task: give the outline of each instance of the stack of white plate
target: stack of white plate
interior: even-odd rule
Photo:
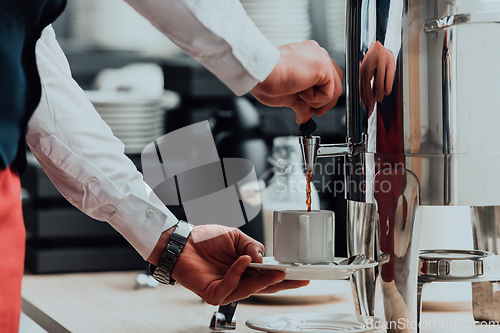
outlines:
[[[309,10],[309,0],[240,0],[248,15],[265,36],[276,46],[281,46],[289,43],[300,42],[310,39],[311,31],[311,22]]]
[[[145,146],[165,133],[164,128],[166,110],[175,106],[178,102],[178,97],[175,93],[167,91],[162,98],[154,98],[136,94],[118,92],[102,91],[85,91],[88,97],[101,117],[110,127],[114,135],[124,143],[125,147],[125,152],[131,154],[141,153]]]
[[[331,54],[335,58],[340,58],[343,60],[345,53],[345,47],[346,9],[346,4],[347,0],[326,0],[325,5],[326,23],[328,48]]]
[[[165,36],[155,28],[149,22],[122,0],[75,0],[70,7],[72,11],[71,33],[76,43],[89,47],[93,47],[116,50],[133,50],[152,55],[167,56],[181,53],[181,50]]]

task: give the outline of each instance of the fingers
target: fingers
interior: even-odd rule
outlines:
[[[314,108],[318,108],[323,106],[327,104],[333,97],[334,86],[334,81],[330,80],[328,83],[322,86],[313,86],[300,93],[299,92],[299,97],[306,102],[310,106]]]
[[[377,69],[375,73],[374,81],[373,86],[373,93],[375,97],[376,100],[380,103],[383,99],[385,95],[385,85],[386,67],[386,62],[382,60],[383,61],[380,61]]]
[[[305,101],[297,97],[297,99],[294,103],[289,106],[291,108],[295,111],[296,115],[296,121],[298,124],[302,124],[306,122],[311,118],[313,114],[313,110],[309,104]]]
[[[285,272],[279,271],[269,271],[265,273],[255,277],[251,277],[243,279],[235,290],[223,300],[222,305],[227,304],[234,301],[246,298],[252,295],[257,293],[262,290],[278,283],[282,282],[285,277]]]
[[[232,293],[238,286],[242,275],[245,271],[252,259],[248,256],[244,255],[238,258],[231,266],[226,273],[223,279],[215,284],[215,294],[213,298],[212,303],[219,303]]]
[[[278,48],[280,55],[279,61],[273,70],[265,80],[254,87],[251,91],[252,95],[263,104],[276,107],[290,107],[296,112],[296,122],[300,124],[304,123],[310,119],[313,113],[320,115],[324,113],[324,107],[328,105],[334,105],[333,101],[337,100],[342,95],[342,86],[343,74],[340,68],[330,57],[327,51],[314,41],[305,41],[307,42],[289,44]]]
[[[388,95],[392,92],[392,87],[395,75],[395,64],[393,55],[391,51],[387,49],[383,48],[383,55],[379,59],[377,68],[375,76],[375,80],[374,87],[376,97],[378,102],[382,102],[384,95]]]
[[[370,110],[374,107],[375,101],[382,102],[385,95],[389,95],[392,91],[392,87],[395,76],[395,68],[394,57],[391,51],[387,49],[378,42],[372,43],[360,67],[359,85],[360,97],[364,107]]]
[[[344,76],[343,72],[338,64],[334,62],[332,58],[331,61],[339,77],[341,83],[343,80]]]
[[[275,293],[282,290],[291,289],[295,289],[303,287],[308,285],[310,281],[290,280],[285,280],[283,281],[278,283],[274,285],[268,287],[258,292],[258,294]]]
[[[237,237],[235,246],[237,250],[240,255],[248,255],[252,258],[252,262],[257,263],[262,263],[263,259],[264,251],[264,245],[252,238],[247,235],[239,230],[237,230]]]
[[[318,109],[314,109],[313,111],[316,115],[320,116],[327,112],[329,110],[333,108],[336,104],[338,100],[338,97],[331,102],[325,106],[321,108]]]
[[[343,74],[339,66],[328,56],[327,64],[319,71],[327,74],[315,85],[301,92],[299,95],[302,100],[306,101],[308,105],[315,109],[324,107],[326,105],[331,104],[332,100],[336,100],[342,95],[342,86]]]
[[[250,242],[246,248],[244,254],[248,255],[252,258],[252,262],[257,263],[262,263],[263,259],[264,250],[264,246],[260,243],[255,241],[251,243]]]
[[[392,52],[388,51],[390,53],[391,57],[389,61],[388,62],[386,75],[385,86],[385,94],[388,96],[392,91],[393,84],[395,77],[395,63],[394,58]]]
[[[359,97],[361,101],[364,108],[366,108],[368,102],[366,94],[364,90],[364,86],[362,82],[363,82],[363,78],[361,74],[362,72],[360,67],[360,70],[358,82],[359,96]]]
[[[343,77],[344,77],[343,73],[341,69],[333,60],[334,59],[330,59],[333,65],[335,71],[334,76],[335,85],[334,88],[335,88],[334,93],[334,99],[338,99],[342,94],[343,91],[342,86]]]
[[[298,124],[302,124],[308,121],[312,117],[313,113],[319,116],[323,115],[325,113],[336,105],[338,101],[339,96],[337,96],[327,104],[323,106],[318,108],[314,108],[310,106],[307,102],[300,99],[294,103],[290,107],[296,112],[296,121]],[[340,89],[340,94],[342,93],[342,89]]]
[[[360,97],[365,108],[369,108],[374,105],[373,92],[372,93],[371,81],[375,72],[377,58],[373,56],[369,56],[369,51],[365,57],[361,65],[360,70],[359,79]]]

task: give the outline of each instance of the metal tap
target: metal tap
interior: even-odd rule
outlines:
[[[357,144],[353,144],[350,140],[346,143],[332,144],[321,144],[321,140],[320,136],[310,136],[306,137],[300,137],[299,142],[301,149],[303,159],[307,170],[309,171],[313,171],[318,157],[336,157],[356,154],[364,151],[364,143]]]

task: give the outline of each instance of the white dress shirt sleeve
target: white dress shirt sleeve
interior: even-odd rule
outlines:
[[[192,57],[200,62],[230,88],[236,95],[243,95],[252,89],[256,84],[265,80],[275,67],[280,57],[279,51],[272,44],[260,31],[246,14],[245,10],[238,0],[124,0],[131,6]]]
[[[68,63],[56,40],[53,28],[50,26],[45,28],[36,46],[36,59],[42,87],[42,98],[29,123],[27,141],[31,150],[48,176],[64,197],[76,207],[97,220],[106,221],[127,239],[145,259],[149,257],[162,232],[177,223],[177,219],[165,206],[154,204],[149,198],[150,190],[143,180],[142,175],[124,153],[124,146],[112,133],[110,129],[100,117],[78,84],[72,79]]]

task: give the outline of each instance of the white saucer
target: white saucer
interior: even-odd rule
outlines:
[[[312,333],[337,332],[337,331],[358,333],[365,332],[370,332],[380,328],[380,320],[374,317],[363,316],[351,314],[315,313],[294,313],[290,314],[283,314],[273,315],[250,319],[246,323],[247,326],[253,329],[267,332],[280,333],[305,332]]]
[[[299,288],[283,290],[275,293],[265,294],[256,294],[251,296],[251,298],[259,301],[281,303],[301,303],[299,304],[308,303],[320,303],[329,302],[343,295],[350,295],[351,289],[351,284],[349,280],[313,280],[307,286]]]
[[[262,270],[274,270],[283,271],[286,273],[285,278],[287,280],[339,280],[348,278],[351,275],[358,270],[377,266],[378,263],[374,261],[366,259],[359,264],[355,265],[337,265],[333,263],[328,264],[306,265],[281,264],[274,259],[274,257],[263,257],[263,263],[250,263],[248,267],[256,268]],[[334,261],[338,263],[344,259],[336,257]]]

